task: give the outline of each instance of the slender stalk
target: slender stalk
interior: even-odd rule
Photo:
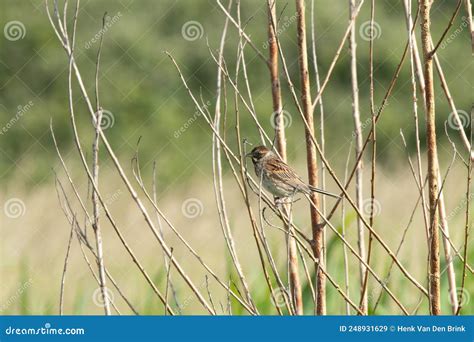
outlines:
[[[360,116],[358,78],[357,74],[356,33],[355,24],[351,28],[349,43],[351,74],[352,102],[352,114],[354,122],[355,153],[356,158],[361,154],[362,146],[362,133]],[[362,162],[360,159],[357,164],[355,183],[356,199],[356,205],[362,212],[363,200],[363,173]],[[368,299],[367,294],[364,290],[364,276],[367,271],[363,264],[359,262],[360,283],[361,291],[360,308],[363,313],[367,315]],[[362,258],[366,259],[365,236],[365,230],[361,219],[358,216],[357,221],[358,243],[359,254]],[[349,14],[349,18],[353,18],[356,7],[356,0],[350,0],[349,3],[350,9]]]
[[[347,247],[344,243],[343,248],[344,270],[345,286],[345,290],[348,296],[350,295],[349,291],[350,287],[349,266],[347,248]],[[341,205],[341,234],[345,239],[346,235],[345,218],[346,213],[345,206],[343,201]],[[348,181],[347,180],[347,176],[352,146],[352,140],[350,146],[346,162],[345,169],[344,182]],[[350,308],[349,303],[346,302],[346,315],[350,315]],[[359,264],[363,265],[362,262]]]
[[[411,0],[404,0],[404,8],[407,20],[407,29],[409,33],[410,52],[412,91],[413,89],[413,103],[415,126],[418,174],[418,183],[421,184],[424,178],[422,173],[419,132],[419,124],[417,108],[416,83],[415,76],[416,73],[423,98],[425,98],[425,83],[416,40],[412,31],[413,24],[411,16]],[[446,217],[446,207],[443,192],[441,191],[439,197],[439,205],[438,209],[440,221],[440,228],[443,235],[443,244],[446,263],[446,270],[448,278],[450,303],[454,314],[457,309],[456,278],[454,267],[452,260],[451,243],[449,236],[449,230],[448,221]],[[458,117],[456,109],[445,80],[439,61],[438,56],[434,54],[434,61],[440,78],[441,84],[453,113]],[[429,223],[425,194],[423,188],[419,187],[421,192],[422,208],[424,222],[427,239],[427,243],[429,243]],[[441,182],[441,177],[438,172],[438,182]],[[461,138],[465,134],[462,128]],[[468,143],[468,147],[470,150],[470,144]],[[424,108],[426,112],[426,106]]]
[[[73,235],[74,229],[75,217],[73,217],[73,223],[71,226],[70,234],[67,247],[66,252],[64,263],[62,276],[61,281],[60,294],[59,311],[59,315],[63,315],[64,292],[65,288],[66,273],[67,269],[70,251]]]
[[[433,58],[431,52],[432,47],[431,38],[431,23],[430,12],[433,0],[421,0],[421,37],[424,59],[425,92],[426,114],[426,129],[428,153],[428,169],[429,191],[430,225],[429,274],[430,304],[430,311],[432,315],[438,315],[441,313],[440,302],[440,268],[439,245],[438,217],[437,213],[438,185],[438,163],[435,118],[435,104],[434,93],[433,70]]]
[[[276,38],[276,30],[277,26],[276,13],[276,0],[267,0],[268,16],[268,25],[269,57],[270,75],[272,91],[272,99],[274,118],[275,140],[275,146],[283,162],[287,160],[286,149],[286,140],[284,126],[284,120],[282,110],[282,103],[280,81],[278,73],[278,42]]]
[[[372,144],[371,165],[371,180],[370,205],[369,223],[373,228],[374,222],[374,215],[375,193],[376,171],[376,119],[374,97],[373,52],[374,38],[375,40],[374,31],[375,1],[376,0],[371,0],[371,7],[370,30],[369,53],[369,69],[370,91],[370,107],[372,130],[372,136],[371,140]],[[372,253],[372,249],[373,237],[372,232],[369,232],[369,237],[367,255],[367,264],[370,264]],[[362,289],[361,304],[367,291],[368,283],[368,271],[366,271],[364,276]]]
[[[179,262],[171,255],[169,247],[160,235],[152,221],[143,203],[138,196],[137,192],[133,187],[110,144],[103,131],[99,130],[100,137],[108,154],[111,158],[115,167],[118,172],[120,177],[137,207],[143,215],[145,221],[163,250],[167,255],[176,268],[178,273],[196,296],[199,301],[206,309],[210,314],[216,314],[209,305],[199,290],[184,270]],[[91,103],[80,72],[73,55],[74,35],[72,41],[72,46],[69,39],[65,34],[61,35],[53,21],[49,11],[48,1],[45,0],[48,18],[55,33],[69,58],[69,95],[72,91],[71,77],[73,68],[81,92],[85,101],[90,115],[95,121],[95,112]],[[98,189],[94,181],[85,164],[84,166],[94,189],[98,193],[99,200],[105,209],[104,203],[101,199]],[[74,117],[73,112],[72,97],[69,96],[70,109],[72,118]],[[78,8],[77,4],[75,14],[75,19],[77,18]],[[62,26],[60,22],[58,24],[60,31]],[[84,162],[82,153],[80,160]],[[109,220],[113,220],[108,214]],[[126,245],[123,239],[122,244]],[[164,299],[161,295],[159,299]],[[76,25],[74,22],[74,30]],[[75,140],[77,145],[77,138]]]
[[[301,94],[302,111],[307,125],[305,132],[307,159],[308,178],[309,184],[316,187],[318,183],[316,155],[316,149],[311,139],[314,131],[313,106],[311,100],[311,96],[309,76],[306,35],[305,8],[304,0],[296,0],[297,16],[298,57],[300,72]],[[313,238],[312,245],[314,256],[319,262],[316,268],[317,300],[316,314],[321,315],[326,314],[326,279],[325,275],[321,270],[321,265],[323,268],[325,264],[324,255],[324,241],[323,228],[319,227],[320,219],[317,210],[310,205],[310,213]],[[310,198],[317,208],[319,205],[319,199],[316,193],[311,193]]]
[[[102,237],[99,219],[99,202],[97,196],[97,192],[94,188],[92,192],[93,216],[93,221],[92,226],[96,239],[97,259],[99,270],[100,287],[103,299],[105,314],[110,316],[110,302],[107,294],[105,270],[104,263],[103,246]],[[99,94],[99,77],[100,59],[104,35],[102,33],[100,40],[96,63],[95,84],[96,106],[95,135],[92,149],[93,163],[92,167],[93,179],[97,187],[99,183],[99,161],[98,157],[99,149],[100,136],[102,117],[102,108],[100,107]],[[106,12],[103,17],[102,26],[102,30],[104,29],[105,25]]]
[[[316,43],[315,16],[314,0],[311,0],[311,40],[313,61],[313,65],[315,77],[316,90],[319,94],[321,90],[321,85],[319,71],[317,54]],[[325,116],[322,95],[319,101],[319,112],[320,120],[319,124],[320,128],[320,134],[321,148],[323,155],[325,152]],[[326,168],[324,164],[320,164],[320,180],[319,184],[322,189],[326,189]],[[323,214],[326,215],[326,196],[322,196],[320,205],[322,209]],[[323,232],[323,238],[324,258],[326,259],[327,250],[326,247],[326,229]]]
[[[221,145],[219,140],[216,136],[220,134],[221,127],[221,104],[223,83],[222,80],[222,72],[221,67],[224,63],[223,53],[227,36],[227,31],[229,19],[226,18],[221,38],[218,57],[217,79],[216,94],[216,101],[214,123],[216,133],[212,135],[213,148],[212,152],[213,156],[213,177],[214,189],[219,217],[220,223],[229,253],[245,292],[247,301],[251,304],[254,310],[256,309],[251,297],[250,290],[245,277],[235,248],[235,244],[228,217],[227,212],[224,192],[223,179]],[[229,0],[228,8],[229,10],[233,1]]]
[[[472,169],[472,160],[469,160],[467,168],[466,205],[465,216],[464,239],[464,247],[463,254],[464,260],[462,269],[461,286],[457,310],[455,315],[459,315],[461,309],[463,305],[463,296],[465,296],[465,286],[467,265],[468,249],[469,238],[470,224],[470,202],[472,194],[471,191]],[[472,123],[471,125],[471,142],[472,140]]]
[[[471,39],[471,44],[472,54],[474,57],[474,26],[473,17],[471,0],[465,0],[465,9],[467,13],[469,22],[469,27]],[[472,152],[471,155],[471,160],[474,160],[474,152]]]
[[[275,146],[282,160],[286,162],[286,143],[284,121],[282,109],[282,104],[280,82],[278,74],[278,41],[276,38],[277,27],[276,12],[276,0],[267,0],[268,18],[269,63],[272,92],[273,113],[275,133]],[[293,300],[296,313],[300,315],[303,314],[303,303],[301,285],[299,274],[299,269],[296,243],[293,237],[289,234],[287,239],[288,249],[288,257],[290,290]],[[291,217],[291,211],[287,204],[283,208],[286,216]],[[292,229],[292,225],[288,225],[288,232],[290,233]]]

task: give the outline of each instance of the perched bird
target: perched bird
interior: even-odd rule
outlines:
[[[292,169],[273,152],[265,146],[258,146],[245,156],[251,158],[254,165],[256,175],[261,179],[263,187],[279,199],[293,196],[297,193],[309,194],[315,192],[337,198],[341,197],[332,193],[330,193],[307,184],[299,177],[293,169]]]

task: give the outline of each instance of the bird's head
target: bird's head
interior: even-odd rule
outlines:
[[[253,147],[252,151],[247,154],[246,157],[251,157],[252,161],[255,163],[259,162],[259,161],[268,156],[272,154],[271,150],[264,146],[258,146],[254,148]]]

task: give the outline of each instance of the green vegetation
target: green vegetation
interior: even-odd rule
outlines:
[[[213,114],[216,67],[205,44],[207,39],[212,50],[216,50],[224,20],[219,7],[212,2],[198,1],[137,1],[129,3],[105,0],[82,2],[78,25],[76,54],[89,91],[93,90],[94,61],[98,46],[96,36],[100,29],[103,12],[108,11],[111,23],[106,32],[103,54],[100,86],[103,107],[114,115],[115,123],[106,132],[119,153],[125,158],[131,158],[138,138],[142,136],[141,152],[144,160],[158,160],[160,180],[169,185],[177,174],[183,174],[181,179],[187,179],[197,168],[207,170],[209,166],[210,145],[201,138],[211,133],[200,116],[177,139],[173,135],[195,114],[195,108],[183,88],[170,61],[163,52],[167,50],[175,56],[194,90],[212,103],[209,109]],[[0,40],[0,77],[2,84],[0,95],[0,125],[7,125],[17,113],[19,107],[34,103],[6,133],[0,135],[1,148],[0,175],[3,183],[22,170],[26,184],[33,185],[51,180],[51,166],[57,162],[48,130],[49,121],[52,117],[61,148],[72,148],[72,135],[69,125],[67,101],[67,59],[50,26],[43,5],[11,0],[5,0],[1,5],[2,24],[16,19],[23,23],[26,31],[24,38],[16,41]],[[391,98],[380,121],[378,138],[379,150],[378,161],[392,166],[404,154],[398,132],[402,128],[412,151],[415,146],[409,80],[409,64],[407,59]],[[377,3],[376,18],[381,33],[375,43],[376,104],[380,104],[406,43],[405,23],[402,4],[387,0]],[[352,130],[349,61],[345,48],[324,96],[328,155],[335,155],[351,138]],[[438,52],[451,90],[459,110],[470,111],[473,80],[468,77],[473,65],[465,62],[470,59],[469,34],[460,14],[450,32],[461,29],[449,45]],[[338,0],[329,6],[316,2],[316,32],[321,73],[324,77],[347,24],[347,3]],[[271,98],[268,69],[248,46],[246,56],[256,109],[270,135]],[[242,1],[242,20],[248,22],[247,30],[263,54],[267,56],[266,9],[263,2]],[[293,3],[289,2],[280,16],[281,40],[294,80],[298,80],[296,57],[296,28]],[[358,51],[362,122],[369,118],[368,81],[368,42],[358,37]],[[285,83],[282,81],[284,108],[293,117],[288,132],[289,157],[295,159],[295,149],[300,146],[303,127]],[[433,37],[439,37],[449,20],[454,4],[448,1],[439,1],[433,11]],[[451,112],[438,85],[437,90],[437,109],[441,142],[440,153],[451,153],[445,137],[443,123]],[[202,38],[192,41],[185,40],[182,35],[183,24],[192,20],[198,21],[204,29]],[[231,27],[225,56],[229,69],[233,72],[238,38],[235,27]],[[84,139],[90,134],[90,121],[78,91],[75,87],[75,101],[80,104],[77,114]],[[252,141],[257,141],[257,132],[248,114],[242,107],[242,132]],[[369,19],[368,5],[364,7],[358,21],[359,26]],[[228,120],[229,141],[234,145],[232,119]],[[229,108],[228,118],[234,118],[233,109]],[[456,140],[459,135],[451,129],[452,138]],[[34,167],[30,167],[30,159],[34,157]]]

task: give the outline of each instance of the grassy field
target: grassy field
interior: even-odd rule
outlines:
[[[14,195],[25,202],[25,214],[15,219],[3,217],[1,228],[2,245],[2,288],[0,300],[3,314],[57,314],[61,277],[70,228],[55,197],[54,185],[48,185],[30,194],[26,188],[19,194],[17,186],[3,194],[1,201]],[[223,279],[235,278],[235,272],[229,266],[228,255],[217,218],[210,174],[201,174],[198,181],[193,181],[181,186],[176,186],[160,194],[159,204],[171,221],[202,257]],[[164,290],[166,280],[162,252],[136,208],[130,204],[130,196],[111,171],[104,171],[103,192],[109,200],[111,210],[120,224],[125,236],[158,286]],[[397,248],[416,201],[413,179],[408,168],[400,166],[397,170],[379,168],[380,184],[378,191],[380,206],[375,221],[375,228],[393,250]],[[127,296],[141,314],[163,314],[163,307],[134,265],[110,226],[104,223],[105,262]],[[270,300],[255,249],[255,243],[241,201],[239,191],[227,192],[230,221],[235,237],[237,250],[254,296],[261,313],[277,314]],[[66,279],[65,302],[65,314],[100,314],[103,310],[97,303],[97,286],[83,258],[76,239],[72,244]],[[403,264],[421,283],[426,285],[426,240],[422,218],[419,211],[411,223],[399,255]],[[455,179],[463,175],[464,169],[453,169],[446,188],[456,190],[446,193],[449,224],[454,244],[459,248],[463,242],[465,204],[462,189]],[[205,271],[170,231],[165,226],[165,239],[174,249],[174,255],[183,262],[185,269],[201,289],[206,289]],[[394,267],[388,283],[408,309],[415,310],[420,299],[419,292]],[[344,264],[342,244],[333,233],[328,233],[328,272],[344,287]],[[176,274],[171,272],[176,284],[177,296],[183,314],[205,313],[197,300]],[[267,226],[269,242],[283,276],[285,275],[286,251],[284,233]],[[184,200],[197,197],[202,204],[202,215],[192,219],[186,218],[181,210]],[[373,266],[379,275],[386,275],[390,262],[385,252],[375,243]],[[328,314],[344,313],[345,305],[339,294],[328,284]],[[295,206],[294,221],[309,233],[307,206],[302,199]],[[345,219],[347,239],[356,247],[355,213],[347,208]],[[214,301],[221,311],[219,303],[226,307],[227,293],[212,279],[208,280]],[[357,301],[358,266],[355,258],[349,254],[351,294]],[[376,314],[400,314],[399,310],[385,293],[381,298]],[[305,312],[312,313],[313,305],[309,287],[302,272],[304,283]],[[380,285],[372,280],[369,286],[369,297],[374,304],[380,294]],[[449,306],[446,280],[443,276],[442,293],[443,312],[449,313]],[[113,298],[122,313],[132,313],[117,293],[112,287]],[[465,297],[473,292],[472,274],[467,273]],[[462,263],[454,257],[457,278],[460,279]],[[416,313],[426,314],[427,303],[426,297]],[[237,303],[232,303],[233,313],[244,313]],[[473,314],[472,306],[466,305],[462,314]],[[334,224],[341,230],[341,217],[335,217]],[[233,181],[228,174],[226,183],[231,190]],[[251,205],[256,209],[258,204],[254,195]],[[61,176],[69,195],[74,195]],[[472,262],[474,256],[471,247],[468,259]],[[72,157],[69,164],[76,165]],[[278,225],[278,218],[271,220]]]
[[[146,187],[151,188],[153,163],[157,163],[157,190],[158,206],[209,267],[236,292],[242,291],[223,236],[216,207],[212,170],[212,131],[190,98],[165,50],[175,58],[194,94],[203,98],[204,107],[213,115],[216,108],[216,65],[210,54],[218,49],[225,17],[215,2],[159,1],[85,1],[81,2],[75,54],[89,95],[93,99],[95,63],[102,17],[105,11],[109,14],[99,76],[101,101],[109,120],[105,132],[128,176],[133,180],[131,162],[139,140],[142,174]],[[75,147],[68,108],[68,61],[48,21],[45,8],[35,2],[4,0],[0,6],[3,33],[0,50],[0,205],[0,314],[58,314],[61,282],[71,228],[62,209],[66,205],[55,181],[57,175],[71,204],[70,214],[82,225],[87,222],[58,159],[48,127],[52,121],[61,152],[88,210],[92,213],[91,194]],[[427,285],[428,254],[424,220],[419,203],[412,217],[418,198],[418,190],[407,160],[407,154],[415,162],[417,137],[414,125],[410,65],[407,57],[377,126],[375,229],[393,252],[404,241],[396,257],[425,289]],[[100,190],[125,238],[159,290],[165,292],[168,278],[162,251],[119,176],[102,144],[100,148]],[[452,110],[435,76],[436,117],[441,175],[450,170],[443,189],[452,243],[462,254],[466,222],[466,169],[460,157],[467,155],[457,127],[452,126]],[[354,132],[349,49],[344,46],[324,93],[326,157],[340,179],[344,179],[346,160],[354,164]],[[226,206],[236,248],[255,303],[260,314],[278,314],[264,277],[247,210],[228,163],[223,165]],[[471,48],[464,10],[460,11],[437,53],[466,132],[472,127],[472,77]],[[378,1],[375,18],[377,31],[374,46],[375,107],[380,106],[408,41],[402,2]],[[109,222],[101,211],[105,265],[139,314],[164,314],[163,306],[127,253]],[[104,311],[96,279],[97,269],[93,255],[86,250],[90,270],[77,239],[73,237],[65,276],[64,309],[65,314],[100,314]],[[318,65],[324,79],[348,24],[348,2],[336,1],[330,5],[315,1]],[[218,313],[228,313],[228,293],[209,274],[162,220],[165,239],[185,271]],[[411,314],[429,314],[428,301],[399,270],[376,241],[370,265]],[[252,105],[264,131],[272,137],[272,94],[268,69],[256,53],[246,45],[245,56]],[[368,136],[371,125],[369,81],[369,41],[364,30],[370,18],[370,6],[363,6],[356,23],[360,106],[363,138]],[[280,69],[289,161],[306,178],[304,125],[283,74]],[[295,5],[279,3],[280,42],[287,60],[289,75],[300,95]],[[265,2],[241,1],[242,21],[257,49],[268,55],[267,14]],[[173,267],[170,272],[175,291],[167,296],[175,312],[183,314],[203,314],[207,312]],[[278,217],[268,214],[272,224],[263,224],[279,273],[287,285],[287,256],[286,237]],[[339,237],[327,230],[327,271],[342,289],[346,289],[344,250]],[[78,85],[72,87],[79,134],[90,165],[94,131]],[[368,280],[369,314],[399,314],[403,313],[372,276]],[[240,143],[235,129],[236,111],[232,86],[226,81],[225,126],[221,129],[231,150],[236,152]],[[357,215],[345,200],[345,213],[339,208],[331,222],[357,250]],[[474,276],[468,271],[462,288],[463,263],[454,256],[457,290],[463,297],[463,314],[473,314]],[[455,8],[454,1],[437,1],[432,11],[433,37],[441,37]],[[255,144],[261,139],[254,121],[240,99],[239,108],[241,137]],[[348,294],[354,302],[359,303],[359,263],[348,251]],[[236,28],[230,26],[224,56],[228,70],[236,70],[239,36]],[[306,200],[302,198],[295,203],[293,221],[308,236],[312,235]],[[332,284],[327,284],[327,314],[345,314],[346,304]],[[441,243],[441,301],[443,314],[451,314],[445,270],[446,261]],[[425,175],[427,169],[424,109],[418,92],[422,168]],[[300,260],[305,314],[315,312],[311,290]],[[110,297],[122,315],[134,313],[108,281]],[[364,201],[370,200],[370,147],[364,157]],[[248,314],[235,299],[230,299],[231,314]],[[473,233],[468,240],[468,264],[474,266]],[[198,28],[197,38],[190,39],[184,29],[191,23]],[[250,204],[255,214],[260,212],[257,195],[250,193]],[[248,97],[245,80],[240,73],[239,87],[244,99]],[[335,182],[326,174],[326,190],[338,192]],[[6,27],[15,24],[21,36],[8,36]],[[152,205],[139,193],[153,219],[158,223]],[[315,72],[310,68],[311,94],[315,97]],[[451,139],[460,153],[450,168],[453,152]],[[315,133],[320,134],[319,106],[316,112]],[[281,300],[281,290],[273,281],[275,300]],[[400,130],[407,139],[407,148],[401,143]],[[314,280],[315,269],[310,262],[309,275]],[[328,212],[335,200],[327,199]],[[472,213],[472,188],[468,194]],[[94,241],[90,224],[87,234]],[[349,194],[356,196],[353,183]]]

